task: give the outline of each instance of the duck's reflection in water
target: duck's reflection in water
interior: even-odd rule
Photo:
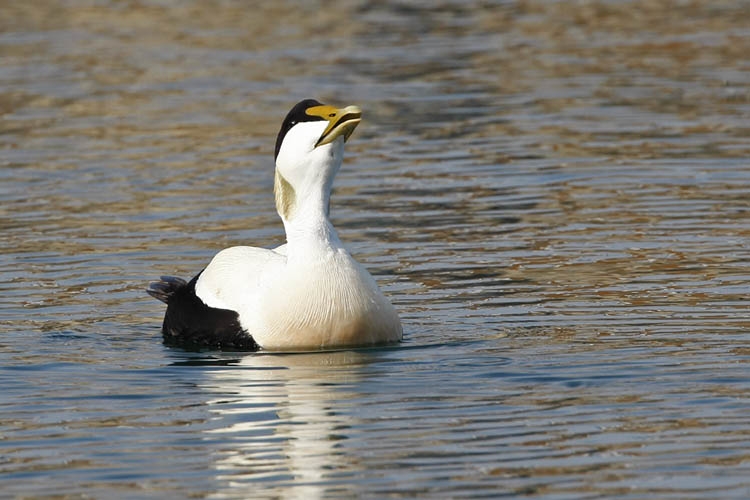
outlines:
[[[217,398],[210,402],[211,411],[219,421],[209,437],[218,451],[215,464],[222,491],[216,494],[216,498],[274,496],[311,499],[326,497],[333,486],[339,494],[356,493],[342,489],[342,480],[357,475],[357,462],[346,457],[342,444],[349,430],[357,422],[350,414],[356,395],[353,389],[362,378],[364,370],[376,357],[373,351],[339,351],[335,352],[296,354],[262,354],[245,357],[236,364],[212,370],[206,388],[217,394]]]

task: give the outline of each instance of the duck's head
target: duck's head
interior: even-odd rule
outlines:
[[[277,209],[284,220],[291,220],[300,206],[306,203],[318,205],[322,203],[327,214],[328,199],[334,176],[340,167],[343,157],[343,146],[361,120],[361,110],[356,106],[341,108],[325,105],[313,99],[306,99],[296,104],[287,115],[283,122],[276,141],[275,154],[276,171],[275,180],[275,192]]]

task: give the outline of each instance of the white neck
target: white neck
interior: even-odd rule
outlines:
[[[291,220],[283,219],[287,240],[287,255],[291,258],[298,256],[309,259],[311,252],[321,252],[343,248],[336,231],[328,217],[328,195],[325,200],[315,200],[307,199],[305,203],[300,205],[296,214]]]
[[[287,238],[287,256],[292,259],[298,256],[303,259],[308,258],[313,254],[344,248],[329,218],[330,197],[333,181],[343,159],[343,136],[329,144],[318,147],[300,160],[293,162],[289,161],[283,156],[284,150],[277,160],[275,191],[278,211],[283,221]]]

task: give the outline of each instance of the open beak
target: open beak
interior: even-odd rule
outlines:
[[[339,109],[326,105],[310,107],[306,111],[307,114],[321,117],[328,121],[328,125],[317,142],[315,146],[316,147],[330,143],[340,136],[344,136],[344,142],[348,139],[361,120],[362,113],[360,108],[356,106],[349,106]]]

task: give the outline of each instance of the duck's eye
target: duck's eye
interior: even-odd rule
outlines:
[[[336,113],[331,113],[328,115],[330,119],[331,118],[332,118],[336,116]]]

